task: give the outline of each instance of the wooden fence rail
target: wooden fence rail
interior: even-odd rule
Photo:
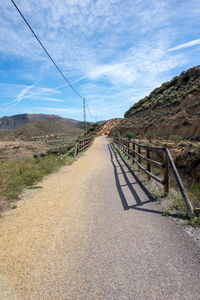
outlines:
[[[135,141],[130,141],[126,139],[122,138],[114,138],[114,143],[117,147],[120,150],[130,159],[132,160],[132,163],[136,163],[139,169],[143,170],[147,175],[147,179],[149,180],[152,178],[164,186],[164,194],[168,194],[169,190],[169,165],[172,170],[182,196],[188,210],[190,216],[193,217],[194,215],[193,208],[184,188],[182,181],[179,175],[175,165],[172,157],[168,148],[164,147],[149,146],[143,145]],[[159,177],[152,173],[152,169],[151,166],[152,164],[158,168],[162,168],[162,178]],[[151,158],[152,152],[153,152],[155,158],[155,152],[161,153],[156,155],[160,156],[162,161],[159,162]],[[137,147],[137,152],[136,150]],[[137,160],[136,158],[137,155]]]
[[[94,138],[94,136],[89,136],[91,137],[87,137],[79,140],[80,139],[76,140],[75,151],[75,156],[77,156],[79,152],[83,151],[84,149],[90,145]]]

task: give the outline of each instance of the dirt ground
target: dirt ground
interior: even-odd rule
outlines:
[[[18,141],[0,141],[0,162],[12,160],[16,160],[23,159],[33,156],[34,154],[38,154],[42,152],[44,152],[49,148],[42,143]]]

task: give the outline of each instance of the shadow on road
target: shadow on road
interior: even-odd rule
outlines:
[[[115,151],[113,147],[109,144],[108,147],[110,153],[112,165],[113,165],[116,184],[119,195],[124,209],[125,210],[133,209],[151,213],[158,214],[162,215],[162,211],[154,210],[142,207],[144,205],[151,202],[155,202],[156,201],[153,197],[144,186],[142,183],[130,168],[119,154]],[[122,188],[124,187],[127,186],[133,197],[136,203],[136,204],[132,205],[128,205],[128,203],[125,195]],[[134,185],[138,185],[142,192],[147,196],[148,200],[146,201],[142,201],[141,197],[134,186]],[[118,176],[123,176],[123,181],[125,181],[125,184],[121,184],[120,181],[120,177]],[[130,173],[131,175],[131,181],[129,178],[127,174]]]

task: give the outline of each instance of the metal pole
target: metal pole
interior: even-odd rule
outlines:
[[[86,101],[84,97],[83,99],[83,114],[84,128],[84,136],[88,135],[87,134],[87,130],[86,117]]]

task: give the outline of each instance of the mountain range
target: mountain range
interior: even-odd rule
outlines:
[[[62,123],[67,124],[74,126],[75,126],[80,123],[80,121],[68,118],[63,118],[57,115],[41,114],[29,114],[25,113],[27,114],[21,114],[8,117],[6,116],[0,118],[0,129],[5,130],[13,130],[18,128],[26,124],[37,122],[45,121],[49,121]]]

